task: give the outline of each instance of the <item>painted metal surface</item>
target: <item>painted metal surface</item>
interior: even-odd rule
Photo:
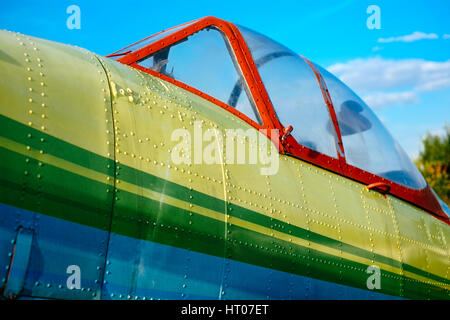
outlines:
[[[110,109],[110,94],[106,76],[97,57],[81,49],[3,31],[0,35],[2,49],[0,63],[1,110],[0,165],[2,173],[0,186],[2,203],[25,210],[14,210],[9,207],[1,207],[2,238],[2,255],[7,256],[13,249],[11,242],[14,238],[17,230],[22,227],[33,230],[34,235],[31,250],[31,257],[22,294],[41,298],[99,298],[110,222],[113,192],[113,187],[107,180],[114,171],[114,162],[107,157],[113,153],[112,115]],[[83,290],[68,290],[66,285],[67,267],[74,264],[80,266],[85,280]],[[103,231],[90,236],[80,229],[81,224],[88,224]],[[78,149],[89,150],[96,153],[86,155],[78,153]],[[6,283],[6,270],[3,266],[0,277]],[[101,172],[92,171],[93,166],[102,168]],[[88,175],[90,179],[81,178],[80,173]],[[71,227],[67,221],[77,222]],[[61,137],[71,142],[62,142]],[[42,217],[36,213],[46,213]]]
[[[129,52],[124,56],[117,59],[117,61],[134,67],[147,73],[162,79],[200,96],[234,114],[257,129],[261,127],[245,115],[224,103],[186,84],[154,71],[141,66],[136,62],[203,29],[212,26],[218,28],[228,40],[236,58],[263,121],[263,128],[269,129],[274,128],[283,133],[290,124],[283,124],[278,120],[271,101],[248,47],[239,30],[233,23],[209,16],[176,27],[177,31],[143,47]],[[412,189],[348,164],[345,159],[345,153],[339,126],[332,101],[321,73],[308,59],[303,58],[311,67],[317,78],[318,84],[323,93],[325,103],[328,107],[335,131],[338,156],[338,160],[309,148],[299,143],[291,136],[279,141],[280,152],[286,153],[357,181],[369,185],[375,183],[382,183],[389,184],[391,194],[416,205],[426,210],[431,214],[450,225],[449,218],[440,205],[438,200],[429,186],[419,190]],[[267,130],[270,139],[270,130]]]
[[[13,249],[11,253],[11,262],[8,268],[8,272],[6,278],[6,285],[4,289],[3,295],[10,298],[14,298],[21,294],[24,287],[24,283],[26,278],[26,271],[27,271],[30,259],[32,241],[33,237],[33,233],[26,229],[20,228],[17,232],[17,236],[13,244]]]
[[[219,299],[388,298],[450,299],[449,262],[450,226],[420,209],[397,198],[368,190],[364,185],[287,155],[281,155],[278,174],[271,176],[261,176],[258,165],[174,165],[170,160],[175,143],[170,138],[173,130],[183,127],[192,133],[197,120],[206,128],[227,129],[252,129],[251,125],[207,100],[166,81],[109,59],[100,57],[81,49],[4,31],[0,35],[2,51],[0,55],[0,220],[0,270],[1,292],[10,285],[8,278],[11,258],[18,231],[26,229],[33,234],[28,265],[21,263],[17,268],[26,269],[21,297],[75,299],[191,299],[204,298]],[[381,269],[381,289],[369,290],[367,286],[367,267],[375,265]],[[67,267],[78,265],[81,271],[81,289],[69,289]]]

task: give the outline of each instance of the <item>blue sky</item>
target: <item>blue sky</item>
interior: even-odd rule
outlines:
[[[444,124],[450,124],[450,1],[445,0],[437,1],[378,1],[351,0],[331,1],[317,0],[293,1],[116,1],[0,0],[0,28],[61,42],[77,45],[100,54],[105,55],[158,31],[207,15],[212,15],[246,26],[271,37],[333,72],[365,99],[412,158],[417,156],[421,139],[426,132],[443,133]],[[69,5],[78,5],[81,11],[81,29],[68,29],[65,22],[70,15],[65,11]],[[380,29],[368,29],[366,22],[369,16],[366,12],[369,5],[377,5],[380,9]]]

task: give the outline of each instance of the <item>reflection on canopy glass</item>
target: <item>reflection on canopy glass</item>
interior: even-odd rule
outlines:
[[[243,27],[239,26],[241,32],[248,45],[269,96],[279,119],[284,126],[293,125],[294,130],[292,134],[300,144],[332,157],[336,157],[336,134],[316,77],[309,66],[301,57],[282,45],[258,33]],[[317,66],[325,81],[330,93],[337,117],[342,137],[347,163],[410,188],[419,189],[426,187],[426,182],[405,152],[390,134],[372,111],[355,93],[339,80],[324,69]]]
[[[254,103],[248,90],[233,52],[229,45],[226,37],[224,37],[221,31],[214,27],[208,27],[196,33],[158,51],[153,54],[146,57],[138,62],[139,65],[165,75],[197,89],[227,104],[241,112],[256,122],[262,124],[257,108]]]
[[[322,68],[318,67],[327,84],[336,113],[343,141],[347,163],[390,180],[410,188],[419,189],[426,187],[426,182],[418,170],[405,152],[395,140],[369,107],[350,89],[343,83],[329,72]]]
[[[250,50],[278,118],[284,126],[293,125],[292,136],[301,144],[311,149],[337,159],[336,137],[329,113],[321,91],[314,73],[306,61],[291,50],[256,32],[243,27],[238,26]]]

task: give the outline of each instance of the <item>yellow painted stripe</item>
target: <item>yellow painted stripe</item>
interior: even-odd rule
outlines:
[[[94,170],[78,165],[74,163],[52,155],[45,153],[40,153],[40,150],[31,148],[31,146],[28,150],[28,147],[24,145],[11,140],[0,136],[0,147],[5,148],[17,153],[37,160],[51,165],[56,167],[102,183],[112,186],[114,185],[114,178],[108,175],[100,173]]]
[[[125,191],[176,207],[193,212],[218,221],[230,223],[239,227],[284,241],[312,249],[338,257],[346,259],[366,265],[377,265],[381,269],[401,276],[402,270],[392,266],[381,263],[333,248],[290,235],[238,218],[234,217],[212,210],[208,208],[196,205],[191,206],[191,204],[187,202],[128,182],[120,181],[120,185],[117,189]],[[0,136],[0,146],[23,155],[49,164],[56,167],[79,175],[89,179],[113,186],[113,177],[103,174],[49,154],[42,154],[37,150],[32,149],[28,150],[26,146]],[[437,286],[450,290],[450,285],[435,281],[410,272],[403,271],[404,275],[418,281]]]

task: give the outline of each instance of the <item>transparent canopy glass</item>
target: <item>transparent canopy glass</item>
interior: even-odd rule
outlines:
[[[196,21],[193,21],[173,28],[171,28],[163,31],[151,36],[141,40],[114,53],[116,55],[124,54],[124,53],[137,51],[138,50],[152,43],[178,31],[195,22]]]
[[[249,48],[278,117],[284,126],[292,125],[295,130],[291,133],[299,143],[312,149],[336,158],[335,132],[317,80],[309,65],[298,55],[276,42],[258,33],[243,27],[238,26]],[[325,81],[332,99],[342,137],[347,163],[359,168],[410,188],[419,189],[426,187],[426,182],[406,153],[390,134],[373,112],[357,95],[337,78],[321,67],[317,67],[322,75]]]
[[[238,26],[249,48],[279,120],[284,126],[293,125],[292,136],[301,144],[316,151],[337,159],[337,152],[335,135],[328,109],[314,73],[308,63],[296,53],[263,35],[242,26]]]
[[[402,148],[395,140],[370,108],[349,88],[342,82],[333,75],[321,67],[318,67],[327,84],[333,103],[336,113],[342,137],[347,163],[365,170],[410,188],[419,189],[426,187],[426,182],[416,167]]]
[[[214,27],[208,27],[199,31],[194,34],[160,50],[137,62],[139,65],[165,75],[186,84],[207,94],[227,104],[246,115],[257,123],[261,124],[261,120],[257,109],[250,95],[233,52],[228,43],[227,38],[223,35],[221,31]]]

